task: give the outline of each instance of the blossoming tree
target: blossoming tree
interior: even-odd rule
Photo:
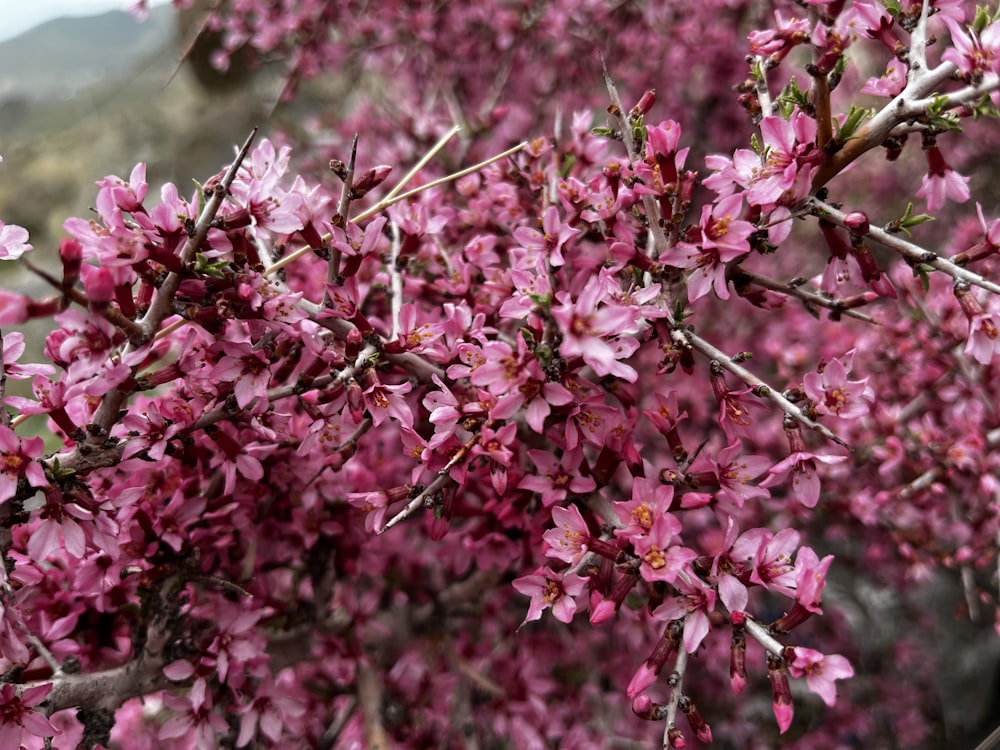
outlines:
[[[891,637],[895,664],[873,663],[886,648],[860,605],[855,585],[905,592],[942,567],[976,619],[996,605],[1000,452],[998,225],[986,183],[957,169],[991,153],[1000,74],[997,14],[955,0],[651,3],[286,3],[226,2],[205,18],[227,46],[287,60],[285,97],[320,72],[365,79],[372,93],[332,120],[317,119],[293,169],[291,146],[251,134],[228,166],[188,196],[169,183],[151,197],[144,165],[98,182],[94,218],[66,220],[59,271],[36,269],[54,288],[47,300],[1,291],[3,411],[0,415],[0,661],[0,744],[4,747],[555,747],[662,746],[831,747],[929,743],[935,724],[920,702],[932,664],[919,664],[920,616]],[[9,328],[37,316],[54,320],[42,363],[23,363],[24,336]],[[11,261],[32,251],[23,228],[0,225],[0,255]],[[30,380],[30,396],[6,391],[11,379]],[[47,435],[30,434],[32,415],[45,415]]]

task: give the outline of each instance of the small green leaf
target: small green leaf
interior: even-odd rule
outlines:
[[[201,253],[196,254],[195,272],[204,275],[221,279],[226,278],[225,270],[229,264],[229,260],[211,260]]]
[[[913,268],[914,276],[920,279],[921,284],[925,292],[929,291],[929,283],[930,273],[933,269],[929,266],[925,264],[918,264]]]

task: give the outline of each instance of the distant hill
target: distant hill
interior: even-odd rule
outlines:
[[[81,89],[100,81],[129,76],[142,61],[171,44],[174,36],[173,13],[169,6],[160,6],[151,10],[146,20],[141,23],[124,11],[113,11],[91,17],[54,19],[0,45],[0,100],[68,98]]]

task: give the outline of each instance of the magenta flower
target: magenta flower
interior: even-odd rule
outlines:
[[[694,551],[678,545],[671,546],[672,538],[681,531],[681,522],[671,515],[664,513],[656,517],[648,534],[632,538],[634,549],[641,562],[640,573],[643,579],[650,582],[661,581],[672,583],[676,580],[683,566],[695,559],[697,555]]]
[[[23,477],[34,487],[40,488],[49,485],[42,466],[36,459],[44,455],[44,444],[41,438],[36,437],[24,439],[20,438],[9,428],[0,424],[0,505],[16,495],[18,481]]]
[[[565,291],[556,294],[557,303],[552,310],[552,317],[559,325],[563,335],[560,354],[567,359],[579,356],[601,377],[609,375],[634,383],[638,377],[636,370],[620,361],[630,356],[638,347],[638,342],[626,336],[638,331],[638,312],[634,307],[617,304],[611,297],[611,278],[603,268],[598,275],[591,278],[575,300]]]
[[[564,501],[569,493],[578,494],[588,493],[596,489],[596,482],[592,477],[580,475],[579,468],[583,456],[580,448],[564,452],[558,459],[552,452],[529,448],[527,455],[533,465],[533,471],[525,475],[519,483],[518,488],[540,493],[543,506],[548,507]]]
[[[821,614],[822,610],[820,606],[822,596],[826,583],[826,575],[833,561],[833,555],[828,555],[821,560],[810,547],[801,547],[798,552],[796,559],[796,602],[808,611],[817,614]]]
[[[854,419],[867,415],[875,396],[873,389],[868,385],[868,378],[858,381],[848,381],[847,375],[853,361],[854,349],[842,358],[834,358],[817,372],[807,373],[803,379],[804,390],[816,405],[817,414],[832,414],[841,419]]]
[[[78,521],[84,521],[89,528],[95,517],[92,512],[71,501],[54,488],[49,487],[45,490],[46,502],[39,512],[40,522],[29,538],[27,549],[32,558],[36,560],[45,560],[59,549],[59,540],[62,536],[65,552],[75,559],[81,559],[86,551],[86,534]]]
[[[17,360],[22,356],[25,350],[24,334],[18,330],[3,334],[2,341],[2,362],[3,372],[7,377],[15,379],[23,379],[37,375],[52,375],[56,369],[50,364],[18,364]],[[3,307],[3,302],[0,302],[0,307]]]
[[[770,494],[766,489],[755,483],[758,477],[762,476],[770,467],[770,460],[763,456],[749,455],[740,455],[742,448],[742,442],[736,438],[714,458],[702,452],[688,470],[692,475],[704,471],[714,476],[719,486],[718,497],[731,502],[741,509],[747,500],[766,497]]]
[[[564,266],[565,260],[562,254],[562,248],[581,231],[562,223],[556,206],[550,205],[543,214],[542,231],[526,227],[519,227],[513,231],[514,239],[529,253],[516,255],[516,267],[520,269],[533,269],[538,266],[539,261],[543,262],[547,261],[552,267]]]
[[[1000,314],[993,312],[989,313],[984,312],[973,316],[970,320],[969,338],[967,340],[964,353],[971,356],[982,365],[988,365],[996,354],[1000,352]]]
[[[820,696],[827,706],[833,706],[836,701],[836,692],[835,681],[839,679],[846,679],[854,676],[854,671],[847,659],[839,655],[825,655],[812,649],[800,647],[793,647],[794,659],[788,664],[789,670],[793,677],[799,678],[805,676],[807,685],[811,691]]]
[[[789,528],[783,529],[776,534],[761,528],[748,531],[735,543],[733,555],[739,559],[748,554],[753,554],[753,567],[750,580],[770,590],[793,596],[797,578],[795,566],[792,561],[793,556],[798,548],[800,536],[796,530]]]
[[[791,490],[794,497],[806,508],[814,508],[818,502],[820,491],[820,482],[817,472],[817,462],[824,464],[837,464],[847,460],[846,456],[819,454],[803,451],[799,451],[791,454],[785,459],[776,464],[769,470],[768,476],[760,483],[760,487],[769,488],[782,484],[790,474],[792,485]]]
[[[808,193],[810,180],[817,169],[822,158],[814,149],[816,130],[815,120],[799,112],[790,121],[776,116],[765,117],[759,125],[766,150],[763,162],[754,154],[757,164],[744,165],[751,167],[750,174],[740,175],[739,179],[747,189],[746,198],[749,204],[770,207],[778,203],[787,192],[791,191],[791,198],[795,200],[803,197]]]
[[[579,510],[574,504],[568,507],[555,507],[552,511],[552,519],[555,524],[555,528],[550,529],[543,534],[543,538],[546,544],[545,555],[559,559],[572,565],[576,564],[587,551],[590,534],[588,527]]]
[[[741,194],[734,194],[720,199],[716,205],[704,205],[701,218],[700,237],[689,237],[687,242],[679,243],[661,257],[662,262],[692,271],[688,281],[688,293],[690,301],[695,301],[713,289],[720,299],[729,299],[725,274],[726,264],[748,253],[750,248],[747,238],[755,231],[755,227],[748,222],[737,219],[741,212],[743,199]]]
[[[951,33],[951,46],[942,53],[941,58],[942,62],[951,62],[958,68],[959,76],[968,81],[979,81],[985,73],[997,72],[1000,65],[1000,24],[994,22],[989,24],[979,33],[961,25],[951,18],[946,18],[945,21]]]
[[[376,427],[387,419],[393,419],[408,429],[413,429],[413,414],[404,397],[412,388],[412,383],[407,381],[396,385],[384,385],[375,377],[363,393],[366,406]]]
[[[175,713],[160,726],[158,737],[161,741],[183,737],[196,748],[207,748],[214,745],[217,733],[228,730],[228,724],[221,714],[213,709],[213,692],[209,690],[204,679],[198,677],[186,695],[175,695],[169,692],[165,694],[164,704]]]
[[[235,745],[239,747],[248,746],[258,733],[276,746],[283,736],[298,736],[300,721],[307,711],[307,697],[304,693],[302,686],[296,683],[293,670],[285,669],[273,680],[269,675],[265,675],[251,702],[236,710],[240,717],[240,729]]]
[[[4,683],[0,688],[0,748],[20,748],[25,741],[35,746],[36,742],[29,737],[42,738],[50,737],[61,734],[41,712],[32,709],[41,704],[52,689],[52,684],[47,684],[25,689],[19,696],[17,686],[12,683]]]
[[[580,595],[587,583],[587,579],[572,573],[566,575],[554,571],[546,566],[537,570],[535,574],[515,579],[512,584],[518,592],[531,597],[528,613],[521,625],[539,619],[545,609],[552,608],[553,616],[561,622],[570,623],[577,609],[576,597]]]
[[[669,621],[684,618],[683,644],[685,651],[694,654],[711,629],[709,616],[716,606],[716,591],[694,575],[689,573],[679,577],[675,584],[681,595],[669,598],[652,612],[656,619]]]
[[[121,212],[136,213],[146,213],[143,205],[148,189],[148,185],[146,181],[146,163],[138,163],[132,170],[128,183],[116,176],[111,175],[96,183],[100,189],[96,202],[96,207],[100,216],[105,217],[111,217],[117,215],[119,221]]]
[[[615,530],[616,536],[626,538],[637,538],[649,535],[656,520],[667,513],[671,505],[674,494],[673,486],[638,476],[633,482],[631,501],[614,501],[615,511],[622,524],[621,528]],[[680,532],[680,522],[671,515],[667,525],[675,534]]]

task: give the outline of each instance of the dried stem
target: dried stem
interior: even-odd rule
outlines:
[[[359,660],[357,665],[356,680],[357,696],[362,713],[366,743],[366,747],[375,750],[388,750],[389,746],[388,736],[382,721],[383,688],[380,675],[366,660]]]

